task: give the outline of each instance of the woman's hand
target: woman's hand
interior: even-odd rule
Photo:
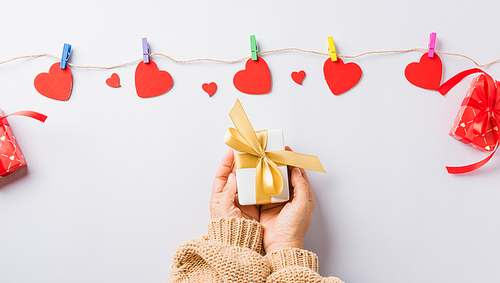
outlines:
[[[254,205],[246,206],[241,206],[238,201],[236,178],[234,172],[235,170],[233,166],[234,156],[233,150],[228,150],[224,156],[220,166],[216,174],[213,185],[210,206],[211,219],[223,217],[239,217],[259,221],[259,207]]]
[[[312,220],[315,203],[314,195],[311,189],[309,181],[303,169],[289,167],[291,174],[291,184],[293,188],[289,201],[284,203],[261,205],[260,210],[260,221],[264,228],[264,232],[263,245],[266,252],[267,253],[284,248],[303,248],[303,244],[304,238]],[[289,147],[285,149],[292,151]]]

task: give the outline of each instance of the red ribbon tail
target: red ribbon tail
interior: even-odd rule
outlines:
[[[497,144],[494,151],[486,158],[476,163],[464,166],[454,167],[445,166],[449,174],[459,174],[471,172],[482,167],[484,165],[492,158],[495,153],[497,149],[499,144],[497,142]]]
[[[35,119],[43,123],[47,118],[47,116],[43,114],[37,112],[31,111],[25,110],[27,111],[20,111],[1,117],[0,116],[0,120],[2,120],[9,116],[16,115],[23,116]]]
[[[451,78],[440,86],[437,90],[441,95],[445,95],[456,85],[462,80],[466,77],[472,74],[477,73],[484,73],[484,71],[480,69],[476,68],[466,70],[459,73]]]

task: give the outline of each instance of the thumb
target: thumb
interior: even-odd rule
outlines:
[[[291,201],[296,202],[302,204],[306,204],[309,200],[309,194],[310,188],[309,184],[306,180],[302,174],[301,170],[298,168],[294,168],[292,171],[291,182],[293,189],[294,187],[293,194],[293,200]]]
[[[234,201],[237,189],[235,175],[234,173],[230,173],[226,184],[222,191],[221,199],[220,200],[220,205],[225,208],[230,208],[230,207],[234,206]]]

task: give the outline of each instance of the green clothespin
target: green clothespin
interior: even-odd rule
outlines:
[[[258,50],[256,42],[255,35],[251,35],[250,37],[251,45],[251,52],[252,60],[254,61],[258,60]]]

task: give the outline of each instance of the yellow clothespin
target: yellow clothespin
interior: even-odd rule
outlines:
[[[333,39],[330,35],[328,38],[329,52],[332,61],[337,61],[337,57],[334,43]]]

